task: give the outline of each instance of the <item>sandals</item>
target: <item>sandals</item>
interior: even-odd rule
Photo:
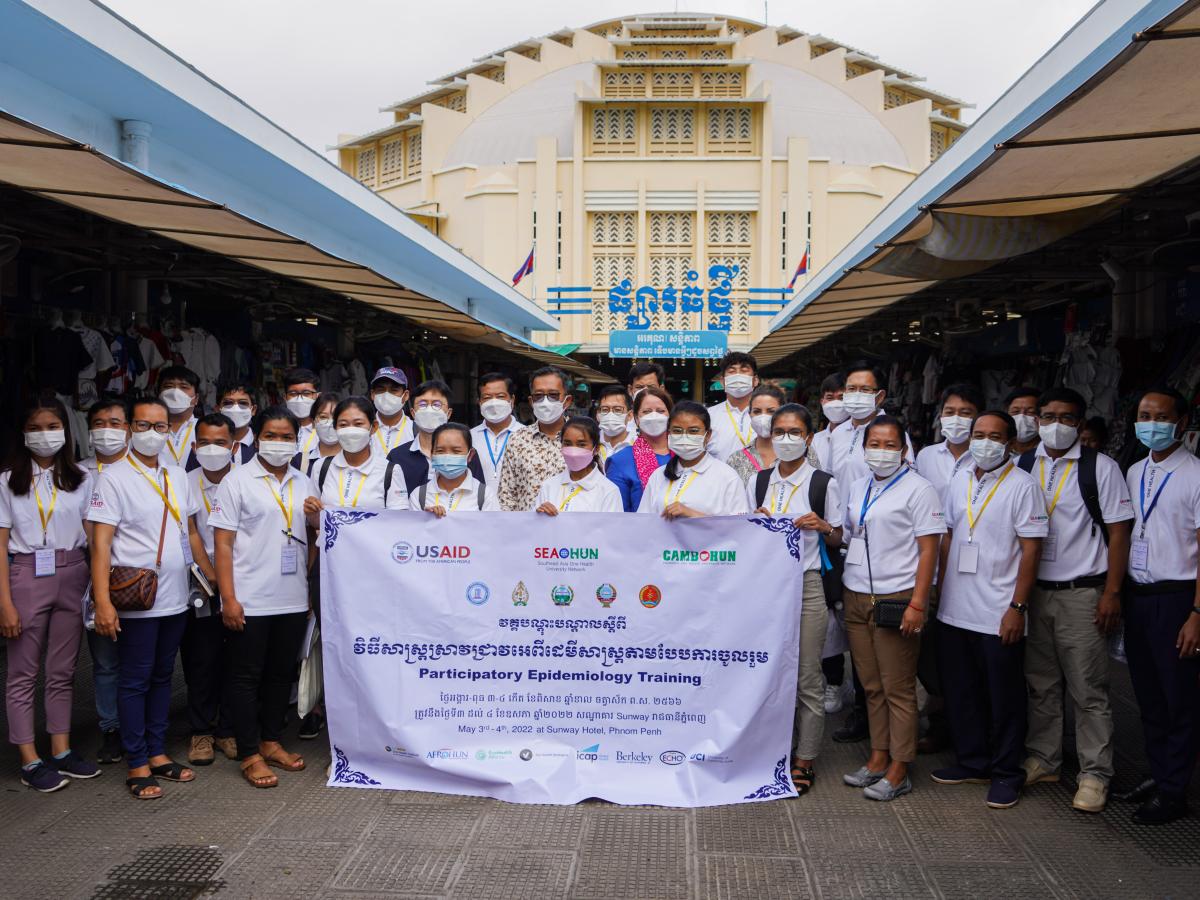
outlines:
[[[125,783],[131,794],[135,799],[144,800],[158,799],[163,796],[160,786],[154,776],[143,776],[141,777],[133,777],[126,779]],[[160,788],[158,793],[147,793],[148,790],[154,788]]]
[[[265,763],[264,759],[259,753],[242,760],[240,766],[243,776],[253,787],[262,789],[273,788],[278,785],[278,778],[272,773],[261,776],[254,776],[250,774],[250,769],[256,765]]]
[[[268,753],[260,753],[261,757],[268,766],[291,772],[298,772],[306,769],[306,764],[302,756],[288,752],[280,746]]]
[[[811,790],[815,781],[816,775],[814,767],[801,767],[793,764],[791,771],[791,777],[798,796],[803,796]]]
[[[192,771],[190,769],[176,762],[172,761],[161,765],[150,767],[151,775],[170,781],[177,782],[189,782],[195,780],[195,775],[193,771],[190,777],[183,777],[183,773]]]

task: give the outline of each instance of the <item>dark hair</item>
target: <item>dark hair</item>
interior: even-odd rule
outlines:
[[[333,412],[333,418],[335,425],[337,420],[347,409],[356,408],[365,415],[370,422],[374,423],[376,416],[376,408],[369,398],[359,395],[355,395],[342,400],[337,403]]]
[[[194,371],[186,366],[180,365],[171,365],[163,368],[159,371],[157,384],[160,392],[165,381],[180,380],[187,382],[198,394],[200,385],[200,379]]]
[[[506,392],[515,397],[516,393],[516,385],[514,379],[508,375],[500,372],[490,372],[479,377],[478,382],[478,393],[487,385],[495,382],[504,381]]]
[[[1003,404],[1006,410],[1016,399],[1024,397],[1030,397],[1039,398],[1042,392],[1040,389],[1029,386],[1019,386],[1010,391],[1004,400]]]
[[[242,392],[246,394],[250,397],[252,404],[256,405],[255,396],[255,386],[249,382],[237,380],[224,383],[218,387],[217,398],[218,407],[221,402],[229,393]]]
[[[73,493],[85,480],[85,473],[75,462],[70,419],[67,409],[52,393],[43,393],[25,406],[20,419],[22,433],[24,427],[35,414],[42,411],[51,411],[62,423],[66,443],[53,456],[53,483],[57,489]],[[16,448],[7,468],[10,472],[9,487],[14,496],[24,496],[30,492],[33,481],[33,455],[22,443]]]
[[[598,406],[606,397],[615,396],[620,396],[624,401],[627,408],[631,408],[632,404],[632,400],[629,393],[623,385],[617,384],[607,384],[599,389],[596,394],[595,402]]]
[[[1157,394],[1169,397],[1173,400],[1177,414],[1182,418],[1188,416],[1190,412],[1190,406],[1188,401],[1180,391],[1166,384],[1160,383],[1148,388],[1139,395],[1137,402],[1134,406],[1134,415],[1136,419],[1136,409],[1148,394]]]
[[[665,386],[666,380],[665,370],[662,365],[654,362],[646,361],[635,362],[631,367],[628,374],[626,383],[632,385],[633,381],[644,376],[652,374],[655,376],[660,386]]]
[[[261,415],[259,421],[259,429],[260,433],[265,430],[265,426],[268,421],[287,420],[292,427],[294,432],[298,437],[300,426],[298,418],[284,405],[275,405],[266,409]]]
[[[565,372],[561,369],[555,366],[545,366],[535,370],[529,375],[528,383],[531,393],[534,380],[542,377],[551,376],[557,376],[560,380],[564,393],[568,392],[568,378]]]
[[[130,415],[130,410],[125,400],[112,398],[114,399],[102,399],[95,402],[88,410],[86,418],[90,429],[93,419],[101,413],[113,408],[120,408],[128,422]]]
[[[647,387],[638,393],[637,397],[633,401],[633,411],[635,418],[644,402],[647,397],[655,397],[661,400],[667,408],[668,416],[674,408],[674,402],[672,398],[666,391],[661,388],[653,387]]]
[[[1095,416],[1086,420],[1080,431],[1089,430],[1095,433],[1098,441],[1102,445],[1107,445],[1109,438],[1109,429],[1106,420],[1100,416]]]
[[[938,404],[939,409],[944,406],[951,396],[956,396],[973,405],[977,410],[982,409],[986,402],[982,391],[974,385],[969,383],[955,383],[947,386],[941,393]]]
[[[1008,439],[1011,440],[1016,437],[1016,424],[1014,419],[1007,411],[994,409],[980,412],[972,421],[971,427],[972,433],[976,423],[982,418],[986,416],[991,416],[999,418],[1004,421],[1008,432]],[[1024,394],[1019,394],[1016,396],[1027,396]]]
[[[463,435],[469,451],[473,450],[473,444],[470,429],[464,424],[457,422],[446,422],[435,429],[431,436],[431,441],[430,445],[431,455],[441,434],[448,431],[456,432]]]
[[[738,351],[729,351],[722,359],[719,364],[719,372],[723,373],[727,371],[730,366],[743,364],[749,366],[756,376],[758,372],[758,364],[754,356],[749,353]]]
[[[592,442],[594,461],[597,467],[603,472],[603,465],[600,455],[600,433],[598,424],[596,420],[587,416],[572,416],[564,426],[562,433],[564,437],[567,429],[574,428],[581,429]]]
[[[1087,400],[1078,392],[1068,387],[1052,387],[1043,392],[1038,398],[1037,405],[1039,412],[1046,405],[1052,402],[1058,402],[1070,404],[1076,408],[1078,414],[1081,418],[1087,414]]]
[[[437,379],[429,379],[418,384],[410,395],[410,402],[414,402],[419,397],[425,394],[433,392],[441,393],[448,400],[450,400],[451,394],[450,386],[444,381]]]
[[[286,371],[283,376],[282,385],[286,393],[287,388],[299,384],[312,384],[315,388],[319,388],[320,382],[318,376],[312,371],[306,368],[301,368],[297,367]]]
[[[131,423],[136,413],[136,409],[141,406],[151,405],[159,407],[169,416],[170,412],[165,402],[158,397],[147,395],[131,401],[129,408],[129,415]]]
[[[877,367],[865,360],[858,360],[847,367],[845,371],[842,387],[844,388],[850,376],[855,373],[864,371],[870,373],[875,381],[877,390],[882,390],[886,388],[886,377],[881,369]]]
[[[812,435],[814,431],[814,423],[812,413],[806,406],[796,403],[787,403],[783,405],[772,414],[771,423],[773,429],[777,420],[784,415],[796,415],[803,421],[809,434]]]
[[[314,418],[318,411],[325,405],[329,403],[333,403],[335,410],[340,402],[339,396],[333,392],[321,392],[314,400],[311,410],[311,414]]]
[[[692,415],[700,418],[704,425],[706,430],[711,430],[711,418],[706,406],[691,400],[681,400],[671,409],[668,427],[680,415]],[[666,465],[664,473],[668,481],[676,481],[680,476],[679,470],[680,466],[679,457],[673,453],[670,459]]]
[[[756,397],[767,396],[774,398],[782,404],[786,403],[786,394],[782,389],[775,385],[771,384],[761,384],[752,391],[750,398],[750,403],[751,407]]]
[[[844,389],[845,383],[845,375],[839,372],[836,372],[829,375],[821,382],[820,389],[820,394],[831,393],[835,393]]]
[[[877,427],[894,427],[897,431],[899,435],[901,444],[905,445],[905,431],[904,426],[899,418],[885,414],[880,414],[865,427],[862,440],[864,449],[870,436],[871,431]],[[855,369],[851,371],[861,371],[861,369]]]
[[[198,437],[200,427],[207,427],[224,428],[228,429],[231,441],[235,430],[233,422],[225,414],[218,412],[213,412],[202,417],[197,421],[196,428],[196,433]]]

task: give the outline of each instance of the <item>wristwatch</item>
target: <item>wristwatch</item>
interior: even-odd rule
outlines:
[[[1010,608],[1017,611],[1023,615],[1027,612],[1028,608],[1028,604],[1024,603],[1012,602],[1010,604]]]

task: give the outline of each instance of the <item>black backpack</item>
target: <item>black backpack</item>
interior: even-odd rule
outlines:
[[[428,482],[421,484],[418,490],[417,505],[417,509],[424,510],[424,506],[427,495]],[[484,508],[486,493],[486,486],[483,482],[478,485],[477,504],[481,512]]]
[[[1083,502],[1093,522],[1093,534],[1096,528],[1100,530],[1106,545],[1109,539],[1107,526],[1104,521],[1100,502],[1097,475],[1097,465],[1098,451],[1081,445],[1077,473],[1077,482]],[[1031,474],[1036,458],[1036,447],[1021,455],[1016,464],[1025,471]]]
[[[320,470],[318,474],[318,494],[322,493],[324,485],[327,475],[335,456],[329,456],[322,459]],[[387,499],[393,478],[394,470],[397,464],[389,461],[385,470],[384,479],[384,504],[386,509]],[[311,466],[310,464],[309,475],[311,478]]]

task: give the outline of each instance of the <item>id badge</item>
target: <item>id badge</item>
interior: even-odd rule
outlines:
[[[1141,571],[1148,571],[1149,543],[1144,539],[1135,539],[1131,542],[1129,562],[1131,568]]]
[[[979,551],[979,546],[972,543],[965,543],[960,545],[958,557],[958,572],[966,574],[974,574],[978,571]]]
[[[194,562],[193,556],[188,533],[185,531],[181,531],[180,535],[181,549],[185,564],[190,567]]]
[[[1051,531],[1043,540],[1041,556],[1041,561],[1055,561],[1057,557],[1057,535]]]
[[[299,566],[299,548],[290,543],[281,549],[281,574],[286,575],[297,574]]]
[[[848,565],[863,565],[865,562],[865,543],[861,538],[856,537],[852,538],[847,546],[844,562]]]
[[[44,548],[40,549],[36,549],[34,554],[35,568],[34,577],[45,577],[54,576],[56,571],[56,551],[52,548]]]

